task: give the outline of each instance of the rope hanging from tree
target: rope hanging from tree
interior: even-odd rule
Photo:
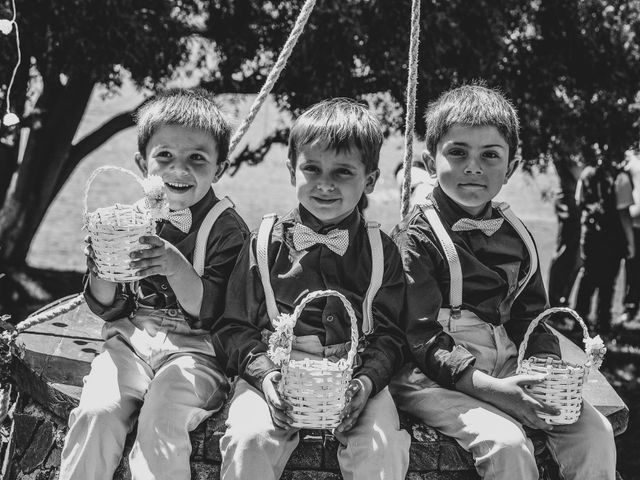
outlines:
[[[289,57],[300,36],[315,5],[316,0],[306,0],[300,12],[293,28],[276,62],[272,68],[262,88],[253,103],[248,114],[234,134],[230,141],[229,150],[229,154],[231,154],[249,128],[254,119],[269,94],[284,68]]]
[[[401,193],[401,217],[403,217],[408,213],[410,205],[411,187],[411,169],[413,153],[413,135],[415,124],[416,96],[419,41],[420,9],[420,0],[413,0],[411,12],[411,30],[409,51],[408,78],[406,92],[406,106],[404,159],[403,163],[404,167],[404,176]]]

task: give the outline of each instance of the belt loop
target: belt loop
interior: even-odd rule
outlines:
[[[448,320],[448,328],[450,332],[454,332],[456,331],[455,324],[455,320],[457,320],[461,318],[461,307],[459,306],[451,306],[450,308],[450,312]]]

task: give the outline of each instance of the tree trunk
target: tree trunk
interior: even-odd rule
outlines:
[[[31,242],[50,204],[58,190],[58,180],[68,160],[73,140],[91,95],[94,83],[88,79],[70,79],[66,85],[62,85],[57,78],[44,81],[44,89],[37,106],[44,112],[41,126],[30,131],[23,159],[18,168],[17,180],[8,193],[4,204],[0,212],[0,271],[3,265],[10,266],[24,265]]]

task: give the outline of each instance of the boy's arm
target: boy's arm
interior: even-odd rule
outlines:
[[[202,286],[202,299],[198,314],[194,316],[198,321],[200,328],[209,329],[213,323],[224,311],[225,300],[229,279],[243,245],[249,234],[248,228],[236,213],[230,209],[221,214],[209,236],[206,249],[204,272],[200,279]]]
[[[414,360],[423,373],[443,387],[452,388],[466,369],[475,364],[475,357],[463,347],[456,344],[452,337],[445,332],[437,319],[443,300],[439,283],[442,279],[440,272],[444,271],[448,278],[443,258],[435,245],[428,239],[423,231],[415,224],[395,232],[394,239],[400,250],[407,282],[405,308],[402,318],[402,327],[406,334],[409,348]]]
[[[374,325],[373,331],[367,337],[367,345],[361,353],[362,366],[353,377],[358,378],[366,376],[371,382],[371,396],[375,394],[386,387],[394,373],[399,370],[403,363],[406,346],[405,337],[400,327],[399,322],[403,307],[405,292],[405,281],[401,258],[396,247],[387,236],[383,236],[384,248],[384,274],[382,283],[374,299],[372,306],[372,314]],[[365,379],[365,386],[370,387]]]
[[[252,235],[244,244],[229,280],[224,313],[214,322],[212,330],[213,342],[217,358],[223,364],[228,375],[239,375],[260,391],[264,379],[269,373],[279,370],[267,355],[267,346],[262,340],[262,330],[270,325],[262,286],[255,257],[255,235]]]

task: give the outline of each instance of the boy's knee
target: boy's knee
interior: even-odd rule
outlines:
[[[70,413],[69,422],[70,427],[77,425],[85,425],[85,428],[98,432],[102,432],[115,431],[128,428],[127,419],[120,410],[109,405],[83,405],[81,404]]]

